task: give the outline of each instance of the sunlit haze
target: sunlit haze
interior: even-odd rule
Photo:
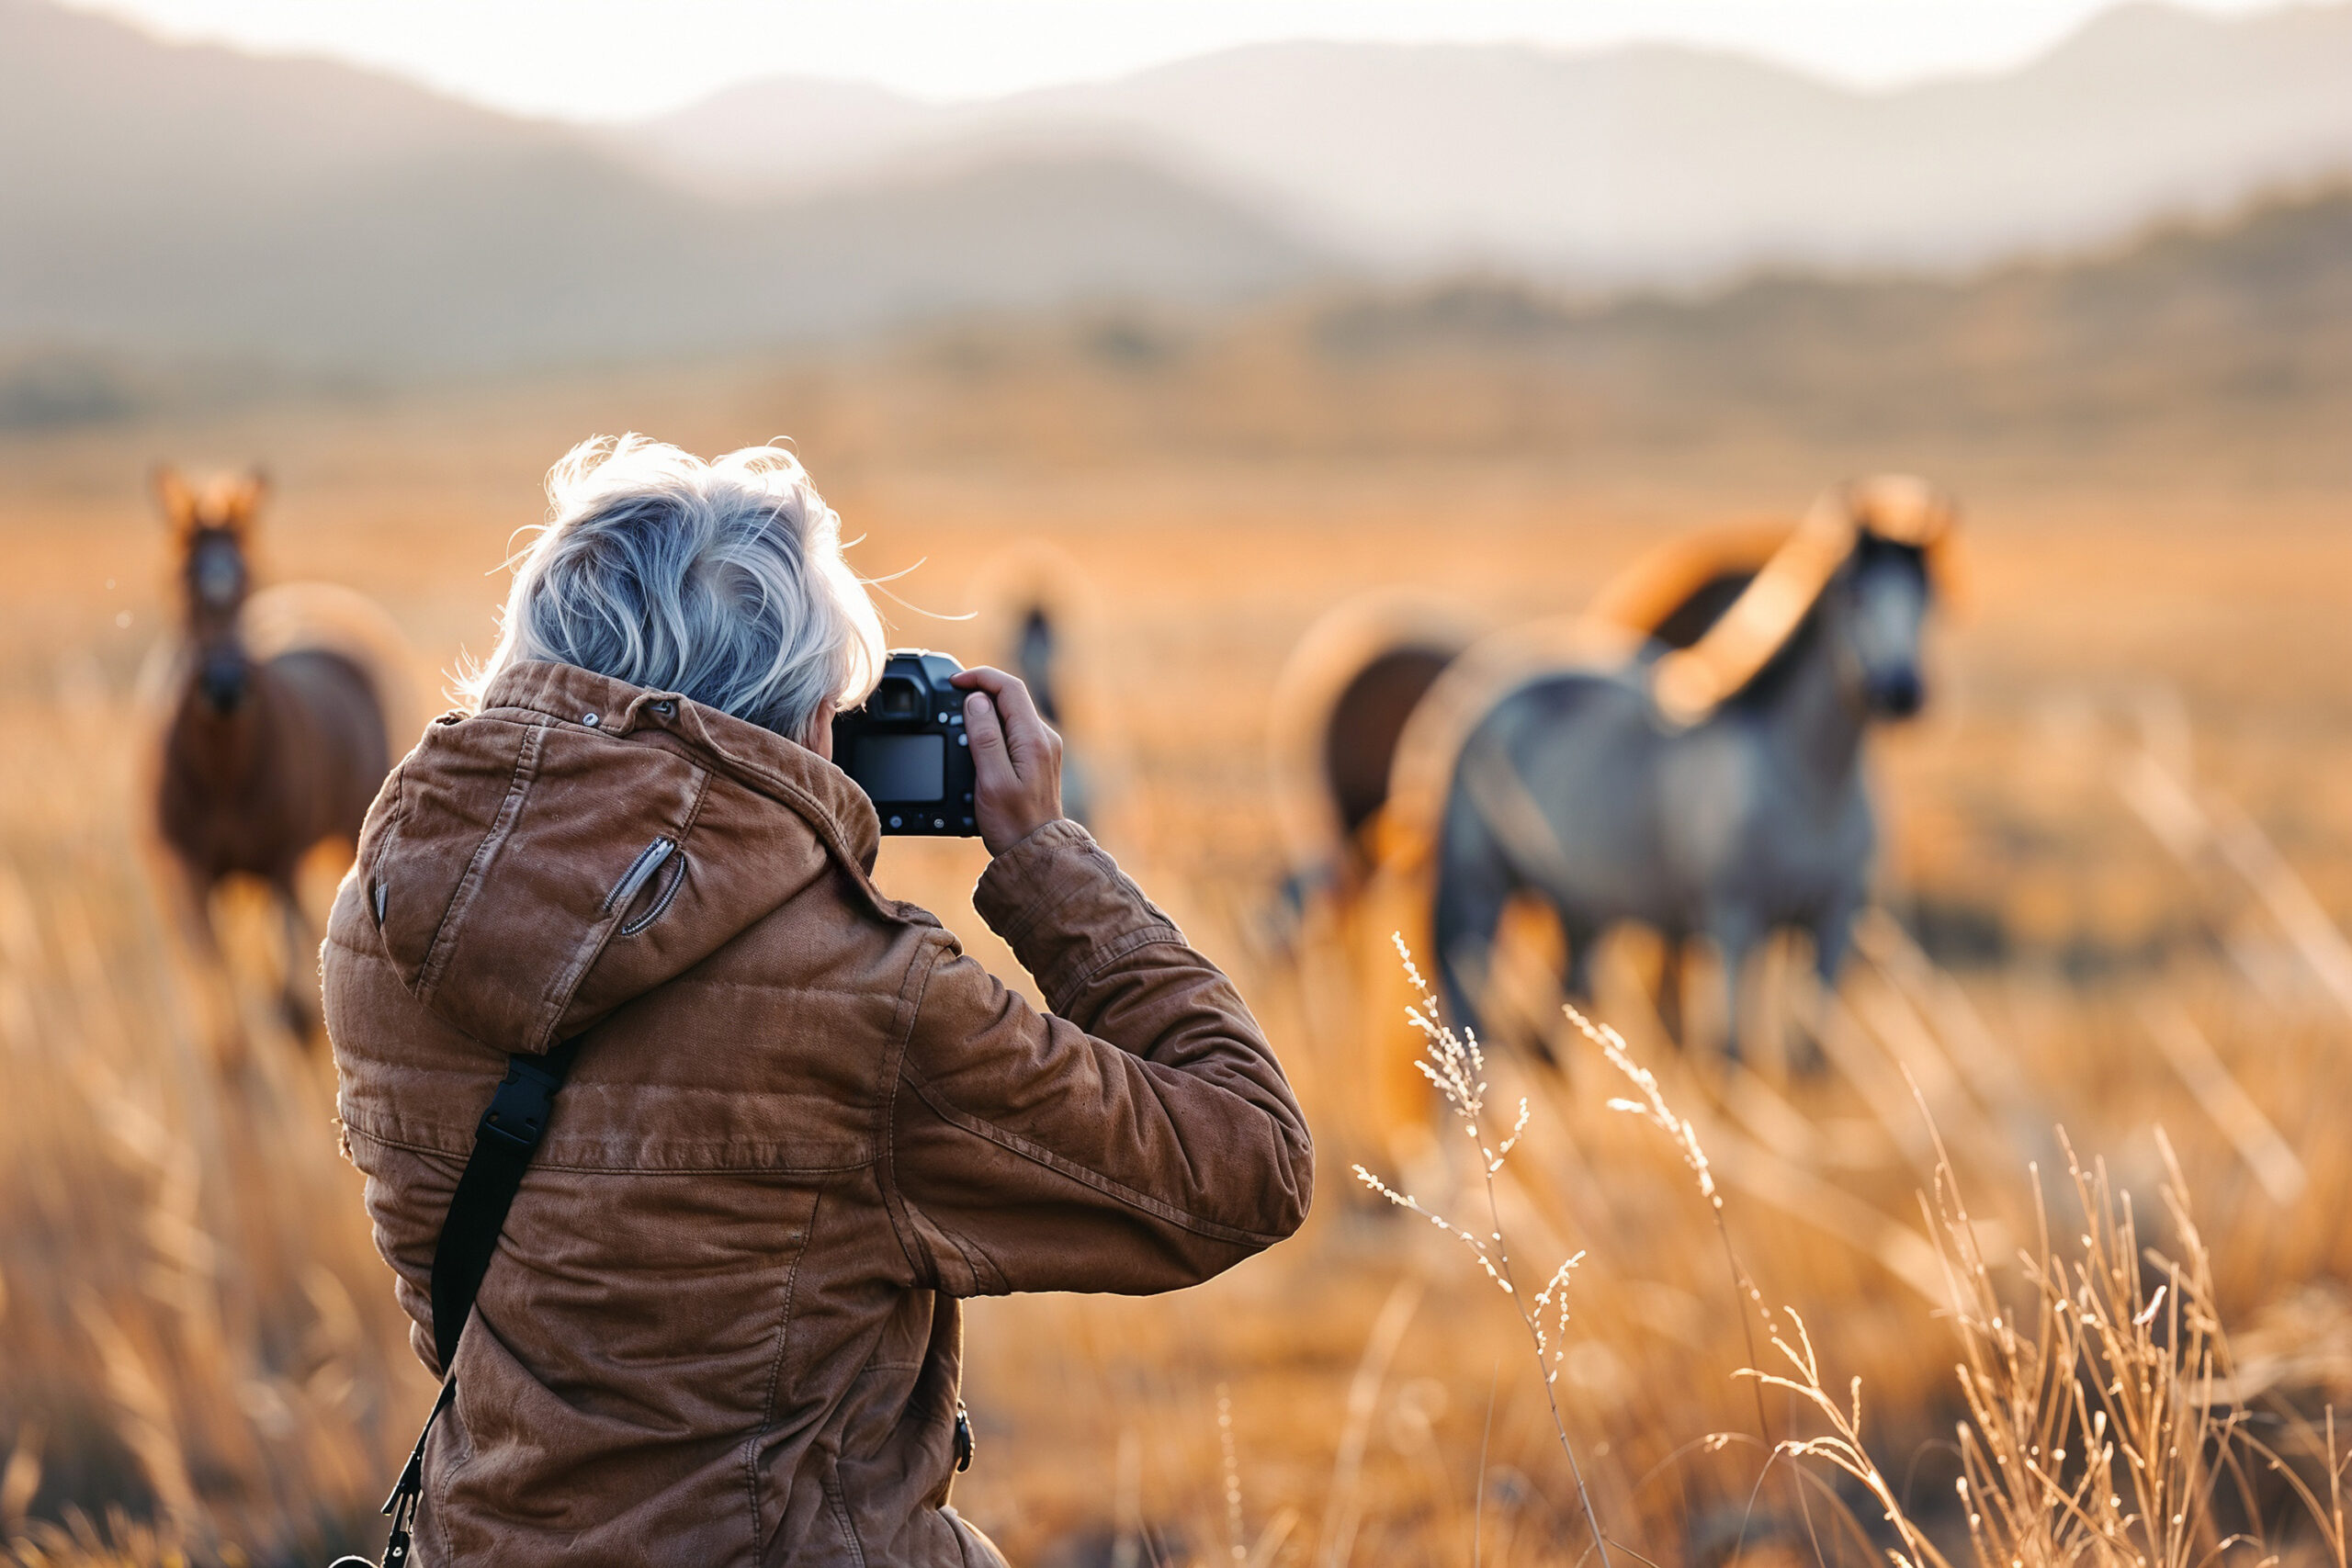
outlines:
[[[320,54],[397,73],[485,104],[520,112],[591,119],[625,119],[671,109],[740,81],[785,73],[868,81],[933,99],[985,97],[1068,81],[1107,77],[1236,44],[1294,38],[1411,41],[1525,41],[1571,49],[1649,39],[1750,51],[1866,86],[2010,65],[2051,45],[2103,6],[2100,0],[107,0],[83,7],[134,20],[168,38],[229,44],[258,51]],[[2221,0],[2204,9],[2255,9],[2262,0]]]

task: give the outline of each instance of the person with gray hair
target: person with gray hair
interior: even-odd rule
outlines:
[[[1033,976],[1044,1010],[976,964],[933,917],[875,886],[876,810],[831,758],[833,715],[872,690],[884,660],[879,618],[843,556],[839,524],[791,453],[761,446],[707,462],[637,435],[582,444],[549,475],[550,518],[518,559],[496,649],[384,785],[335,908],[322,963],[344,1138],[419,1354],[445,1388],[400,1495],[389,1555],[425,1563],[990,1564],[1003,1558],[948,1502],[974,1447],[960,1393],[962,1299],[1022,1290],[1159,1292],[1200,1281],[1295,1231],[1312,1193],[1312,1140],[1274,1055],[1232,985],[1059,808],[1059,743],[1018,679],[988,668],[961,672],[979,835],[990,857],[973,904]],[[482,1172],[502,1160],[512,1207],[482,1222]]]
[[[754,446],[706,464],[673,446],[634,434],[585,441],[562,458],[548,478],[551,517],[518,560],[496,650],[462,687],[477,702],[503,669],[520,660],[554,660],[637,685],[672,690],[762,728],[816,745],[812,722],[871,688],[884,660],[882,626],[865,591],[842,557],[838,517],[822,502],[796,456],[778,446]]]

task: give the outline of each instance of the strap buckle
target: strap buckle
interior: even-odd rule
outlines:
[[[446,1380],[395,1488],[380,1511],[392,1520],[382,1557],[376,1568],[405,1568],[413,1548],[412,1530],[422,1495],[424,1458],[427,1442],[440,1417],[453,1402],[456,1387],[454,1377]],[[344,1563],[358,1563],[361,1568],[368,1568],[364,1559],[349,1557],[339,1560],[334,1568],[344,1568]]]
[[[507,1071],[478,1124],[477,1138],[492,1140],[526,1156],[535,1149],[546,1127],[562,1077],[546,1070],[539,1063],[518,1055],[510,1056]]]

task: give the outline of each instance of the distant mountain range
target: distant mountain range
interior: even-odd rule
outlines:
[[[513,119],[343,66],[160,44],[121,25],[29,0],[0,0],[0,345],[46,344],[155,355],[247,355],[297,365],[409,372],[683,354],[856,333],[952,311],[1046,309],[1096,299],[1217,304],[1331,273],[1338,258],[1164,168],[1075,148],[890,175],[791,197],[726,201],[657,176],[573,129]]]
[[[1106,146],[1160,160],[1212,186],[1244,194],[1351,256],[1416,271],[1474,265],[1590,284],[1687,280],[1765,265],[1969,267],[2026,249],[2080,246],[2165,216],[2237,204],[2252,190],[2352,168],[2352,5],[2301,6],[2234,17],[2135,3],[2103,14],[2048,55],[2018,71],[1879,92],[1852,91],[1747,58],[1679,47],[1636,46],[1566,54],[1531,47],[1295,43],[1237,49],[1100,85],[1052,88],[974,106],[930,106],[840,84],[784,80],[742,86],[630,132],[625,142],[657,165],[721,188],[800,188],[998,150]]]
[[[2143,5],[2112,13],[2023,72],[1869,96],[1734,57],[1653,46],[1570,56],[1531,49],[1289,45],[1229,51],[1109,83],[944,108],[842,84],[754,85],[652,123],[615,131],[516,119],[344,66],[161,43],[126,26],[36,0],[0,0],[0,359],[43,354],[38,406],[96,406],[59,355],[237,358],[301,368],[410,375],[667,355],[849,336],[946,316],[1128,302],[1218,308],[1320,282],[1408,279],[1465,265],[1587,288],[1684,283],[1759,265],[1953,267],[2118,233],[2161,213],[2232,204],[2264,187],[2352,166],[2352,4],[2288,9],[2233,21]]]

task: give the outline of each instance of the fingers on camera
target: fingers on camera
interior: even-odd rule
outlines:
[[[1005,708],[1008,721],[1026,728],[1044,729],[1046,726],[1025,684],[1016,678],[1007,677],[1005,687],[996,694],[996,701]]]
[[[976,768],[990,781],[1027,785],[1042,773],[1057,774],[1064,750],[1062,739],[1038,711],[1023,681],[994,667],[977,666],[959,672],[953,680],[967,690],[967,725],[975,752]]]
[[[1002,716],[1009,724],[1034,722],[1041,728],[1046,728],[1024,682],[1018,677],[994,667],[982,665],[967,668],[952,678],[955,684],[989,694],[1004,709]]]
[[[1001,754],[1005,749],[1006,740],[997,710],[986,694],[977,693],[965,705],[967,728],[975,752],[982,756]]]
[[[959,671],[950,678],[952,683],[967,690],[976,690],[993,694],[1002,692],[1007,686],[1020,684],[1018,678],[992,666],[979,665]]]

